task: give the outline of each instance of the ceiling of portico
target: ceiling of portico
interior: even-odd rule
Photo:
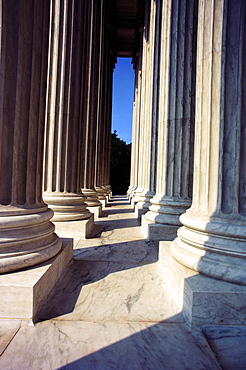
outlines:
[[[116,30],[116,37],[117,57],[132,57],[134,52],[135,44],[135,31],[137,27],[137,18],[138,6],[139,0],[115,0],[116,6],[116,12],[115,16],[116,16],[115,22]]]

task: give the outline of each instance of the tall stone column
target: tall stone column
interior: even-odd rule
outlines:
[[[140,35],[140,49],[139,54],[137,60],[137,64],[135,82],[135,88],[133,118],[133,140],[132,144],[131,165],[132,170],[131,173],[131,181],[133,188],[130,195],[132,208],[135,208],[135,204],[139,201],[139,196],[143,190],[141,183],[142,175],[142,166],[141,155],[143,146],[142,143],[143,130],[141,117],[143,113],[144,91],[144,80],[143,76],[144,62],[144,52],[143,47],[144,31],[142,28]]]
[[[104,106],[101,111],[101,125],[99,134],[100,140],[97,149],[98,150],[97,155],[97,168],[96,189],[99,194],[99,198],[100,200],[100,195],[104,195],[102,199],[109,200],[111,193],[111,188],[109,184],[110,173],[111,137],[111,127],[112,105],[112,57],[110,52],[106,50],[106,55],[105,57],[106,63],[104,71],[105,71],[105,78],[103,84],[102,96],[106,98],[106,103],[103,98],[101,101]]]
[[[140,218],[143,214],[147,212],[151,204],[150,199],[155,195],[156,181],[156,162],[157,140],[158,107],[159,81],[159,51],[160,29],[161,1],[151,1],[150,8],[147,12],[149,15],[148,27],[146,29],[146,33],[144,40],[146,51],[145,87],[145,93],[144,98],[145,104],[145,111],[141,118],[143,121],[144,126],[143,149],[141,160],[143,163],[142,184],[144,189],[139,196],[139,200],[135,207],[136,216]]]
[[[134,206],[136,204],[132,199],[138,189],[139,179],[139,150],[140,128],[140,116],[141,108],[142,74],[142,56],[143,50],[142,46],[143,40],[143,30],[140,31],[139,32],[139,40],[140,38],[139,47],[139,52],[134,58],[135,79],[134,86],[134,103],[133,107],[132,130],[132,136],[131,159],[131,167],[130,182],[130,186],[128,190],[128,195]]]
[[[106,87],[107,77],[107,53],[108,43],[106,31],[105,6],[105,2],[101,2],[100,17],[100,33],[98,42],[99,56],[98,67],[99,69],[98,86],[97,117],[96,133],[95,164],[95,189],[98,195],[98,197],[103,206],[105,207],[107,202],[107,191],[103,188],[104,182],[105,154],[105,148],[109,149],[105,140],[105,135],[107,123],[106,116],[105,114],[107,109],[107,91]]]
[[[44,163],[44,200],[51,207],[54,212],[53,221],[70,221],[88,219],[92,214],[86,209],[85,198],[81,192],[80,176],[81,166],[80,154],[81,152],[81,143],[83,139],[83,122],[80,114],[81,94],[85,94],[81,89],[83,75],[82,74],[85,67],[85,61],[83,61],[86,44],[83,34],[85,25],[83,21],[87,13],[87,5],[83,2],[76,0],[52,0],[51,5],[51,16],[49,62],[47,97],[45,154]]]
[[[96,144],[97,111],[98,100],[99,96],[98,92],[99,74],[100,46],[100,20],[101,14],[100,1],[94,0],[88,4],[89,8],[89,15],[87,31],[87,45],[86,56],[87,60],[86,71],[86,79],[84,85],[85,91],[87,91],[84,103],[83,118],[85,125],[84,139],[82,145],[82,153],[81,151],[83,172],[81,178],[81,183],[82,191],[86,198],[86,202],[89,210],[99,216],[101,212],[102,207],[95,189],[95,166]]]
[[[152,205],[142,219],[142,226],[145,236],[154,240],[171,240],[176,236],[176,232],[180,224],[179,217],[191,204],[192,184],[193,148],[195,84],[196,48],[197,1],[173,0],[163,2],[162,25],[160,75],[160,101],[159,110],[158,133],[157,174],[156,196],[150,200]]]
[[[0,107],[1,111],[0,130],[0,236],[0,273],[12,271],[38,264],[49,259],[58,253],[61,248],[61,241],[54,232],[54,227],[50,220],[54,214],[43,201],[42,196],[43,139],[44,135],[45,107],[45,98],[47,71],[48,37],[49,23],[49,1],[19,0],[2,0],[0,7],[1,11],[0,28],[1,43],[0,78]]]
[[[246,5],[244,0],[206,0],[199,3],[198,57],[197,66],[196,121],[195,144],[194,184],[192,207],[180,218],[183,225],[178,231],[178,237],[171,245],[171,252],[174,258],[182,264],[192,269],[220,279],[246,285],[246,152],[245,146],[246,138],[245,105],[246,79],[244,71],[246,60],[246,35],[245,31],[246,17]]]

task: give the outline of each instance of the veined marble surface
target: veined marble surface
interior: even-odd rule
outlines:
[[[41,315],[42,321],[34,325],[27,321],[0,321],[0,347],[2,354],[0,358],[0,369],[15,370],[43,370],[68,369],[99,370],[104,369],[135,370],[183,369],[196,370],[200,369],[213,370],[221,368],[203,333],[198,330],[188,329],[170,291],[166,278],[159,273],[158,254],[155,245],[145,241],[127,199],[115,197],[112,206],[104,210],[104,217],[96,222],[97,230],[94,238],[79,241],[74,252],[74,258],[64,276],[53,292],[43,308]],[[233,358],[233,354],[229,351],[224,354]]]
[[[179,324],[125,323],[103,322],[49,321],[37,324],[33,327],[23,324],[18,334],[14,338],[5,352],[0,359],[0,369],[21,370],[27,369],[31,370],[66,369],[100,370],[105,369],[133,370],[162,369],[207,369],[215,370],[220,368],[211,352],[206,352],[185,328]]]
[[[68,271],[47,302],[41,314],[42,319],[56,318],[60,320],[105,321],[136,322],[142,321],[153,322],[167,321],[176,322],[184,321],[169,291],[163,289],[163,282],[159,274],[157,261],[158,259],[157,250],[153,243],[145,241],[134,215],[125,202],[119,206],[108,207],[107,216],[95,223],[102,231],[96,237],[88,240],[81,240],[76,246],[74,252],[75,261],[71,263]]]
[[[203,331],[212,349],[213,349],[223,368],[223,369],[228,370],[234,369],[235,370],[246,370],[246,326],[226,326],[222,327],[218,325],[214,325],[212,326],[204,326]]]
[[[84,261],[75,261],[70,266],[67,274],[47,302],[41,314],[41,319],[50,319],[55,317],[59,320],[108,321],[133,322],[145,321],[155,322],[164,321],[179,322],[183,321],[181,314],[168,290],[163,290],[162,281],[159,276],[157,263],[141,265],[129,262],[106,262]]]

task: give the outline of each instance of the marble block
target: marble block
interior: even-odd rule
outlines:
[[[246,321],[246,286],[244,286],[223,281],[203,275],[184,266],[177,262],[172,256],[170,252],[170,242],[166,241],[159,242],[159,268],[167,280],[179,306],[183,311],[190,325],[207,325],[211,324],[218,325],[244,325]]]
[[[149,240],[166,240],[171,241],[175,239],[177,235],[177,231],[180,226],[167,225],[154,223],[146,219],[145,215],[143,215],[141,221],[141,226],[142,232],[145,238]]]
[[[94,214],[91,214],[90,218],[83,220],[65,221],[53,222],[55,226],[55,231],[58,235],[59,237],[68,238],[74,238],[75,240],[80,239],[84,239],[88,238],[91,234],[94,226]]]
[[[1,320],[0,323],[0,356],[1,356],[18,331],[20,329],[21,325],[21,320]]]
[[[149,209],[143,209],[136,206],[138,205],[136,205],[134,210],[136,218],[138,218],[140,221],[142,217],[148,210]]]
[[[217,325],[219,326],[213,325],[215,326],[206,326],[202,328],[202,331],[210,345],[223,369],[231,369],[242,370],[246,369],[246,326],[231,326],[229,325],[225,326]]]
[[[105,199],[99,199],[99,200],[102,205],[102,209],[104,209],[105,208],[107,204],[107,200]]]
[[[90,212],[94,214],[94,219],[99,219],[97,218],[101,217],[102,213],[102,205],[98,205],[100,206],[87,206],[87,208]]]
[[[130,198],[130,204],[132,209],[135,209],[135,207],[138,202],[138,200],[133,199],[135,198]]]
[[[62,239],[62,249],[55,257],[46,262],[31,268],[11,273],[0,275],[0,296],[5,298],[1,300],[0,311],[0,319],[31,319],[35,320],[39,311],[57,282],[63,274],[72,258],[73,248],[73,241],[70,239]]]

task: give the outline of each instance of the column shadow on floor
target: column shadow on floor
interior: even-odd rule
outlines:
[[[131,219],[121,219],[115,220],[97,221],[95,222],[95,226],[98,227],[98,226],[102,228],[103,230],[101,231],[110,231],[114,229],[121,229],[128,228],[139,227],[140,226],[140,222],[138,219],[134,219],[130,218]]]
[[[147,248],[154,247],[146,245],[146,251],[142,251],[142,256],[138,254],[134,255],[133,242],[125,242],[121,243],[115,243],[112,245],[101,245],[96,247],[84,248],[75,252],[80,255],[77,260],[72,260],[69,265],[64,276],[62,278],[58,283],[37,316],[36,322],[47,320],[67,314],[72,313],[74,309],[83,286],[102,280],[110,274],[154,263],[158,260],[157,253],[153,253],[149,248],[149,252]],[[128,257],[123,262],[121,249],[125,252],[127,248],[131,250],[132,254],[128,253]],[[104,258],[101,253],[97,253],[97,249],[107,249]],[[145,243],[145,240],[138,240],[134,243]],[[89,259],[83,259],[83,254]],[[117,259],[117,252],[119,257]]]
[[[205,338],[194,338],[190,332],[184,325],[177,323],[166,323],[165,321],[157,324],[131,324],[123,326],[115,324],[117,331],[128,335],[127,337],[81,358],[64,366],[59,368],[59,370],[64,369],[73,370],[77,369],[92,370],[110,369],[129,370],[177,369],[181,370],[194,369],[206,369],[217,370],[221,369],[219,363],[207,344]],[[110,324],[104,323],[104,333],[99,332],[95,341],[98,345],[98,337],[102,337],[102,341],[106,340],[110,342],[110,335],[112,331]],[[141,326],[144,329],[140,330]],[[107,325],[109,329],[107,332]]]

